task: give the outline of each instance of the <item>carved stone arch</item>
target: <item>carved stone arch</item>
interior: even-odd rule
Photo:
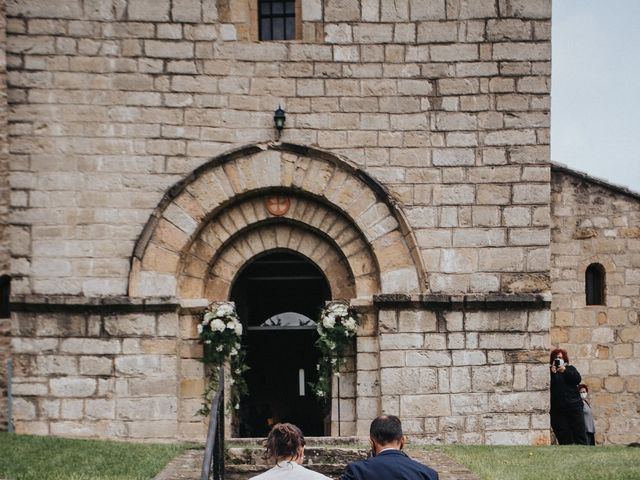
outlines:
[[[615,275],[616,270],[616,266],[610,255],[606,254],[597,254],[581,259],[578,265],[578,278],[583,279],[586,270],[589,265],[594,264],[599,264],[603,266],[606,272],[608,277],[611,276],[613,281],[616,277]],[[624,282],[624,277],[618,278]],[[614,283],[620,283],[618,282],[614,281]]]
[[[344,257],[324,238],[303,228],[299,225],[285,223],[273,224],[266,223],[235,236],[232,242],[226,245],[216,257],[204,282],[204,292],[201,296],[211,300],[224,300],[228,299],[232,285],[243,267],[260,254],[278,250],[290,250],[302,255],[312,262],[322,271],[330,286],[332,298],[353,298],[357,296],[355,283]]]
[[[220,291],[215,291],[208,287],[216,262],[221,261],[225,264],[231,264],[237,271],[245,261],[262,252],[277,248],[296,250],[314,261],[325,273],[330,282],[334,298],[370,297],[379,291],[378,278],[379,268],[366,241],[347,219],[337,212],[311,198],[291,193],[289,210],[284,216],[273,218],[265,207],[266,194],[242,198],[212,219],[200,230],[188,249],[182,253],[178,270],[178,297],[183,298],[198,298],[202,297],[223,299],[228,286],[217,275]],[[234,261],[227,261],[228,251],[237,252]],[[394,258],[386,257],[383,265],[387,266]],[[338,278],[345,284],[337,285]],[[344,265],[344,270],[338,269],[338,265]],[[225,281],[230,281],[232,277],[226,276]]]
[[[238,230],[233,218],[223,216],[230,206],[246,198],[262,193],[281,191],[297,192],[331,208],[346,219],[368,245],[375,264],[379,266],[377,282],[379,289],[372,293],[420,293],[426,289],[425,272],[415,237],[406,220],[404,213],[384,187],[367,174],[349,162],[333,154],[311,148],[288,144],[259,144],[240,148],[215,158],[197,169],[169,190],[152,214],[136,244],[129,281],[129,295],[134,296],[177,296],[182,255],[190,250],[212,219],[219,216],[221,224],[228,219],[229,235]]]

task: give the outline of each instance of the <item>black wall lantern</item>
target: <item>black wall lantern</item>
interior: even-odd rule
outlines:
[[[279,105],[278,107],[274,113],[274,124],[276,128],[278,131],[278,139],[279,137],[281,132],[284,127],[284,126],[286,119],[285,112]]]

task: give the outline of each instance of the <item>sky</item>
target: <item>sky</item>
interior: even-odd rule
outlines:
[[[552,0],[552,76],[551,161],[565,164],[572,168],[640,192],[640,30],[638,22],[640,15],[640,0]]]

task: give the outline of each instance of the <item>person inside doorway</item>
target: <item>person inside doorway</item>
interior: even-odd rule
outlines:
[[[581,382],[581,376],[577,369],[569,363],[569,356],[565,350],[557,348],[550,353],[550,394],[551,404],[550,415],[552,428],[557,440],[560,445],[575,444],[587,445],[587,440],[583,411],[583,403],[578,390],[578,386]]]
[[[332,480],[329,478],[319,473],[303,467],[305,442],[302,431],[295,425],[288,423],[278,423],[272,427],[266,441],[266,450],[264,456],[265,459],[274,463],[274,467],[263,473],[252,478],[252,480]]]
[[[382,415],[375,419],[370,426],[370,433],[371,457],[366,460],[354,462],[347,466],[340,480],[439,480],[438,472],[410,458],[403,450],[405,441],[400,420],[396,415]]]
[[[583,410],[585,426],[587,436],[588,444],[589,445],[595,446],[595,424],[591,406],[588,399],[588,394],[589,390],[587,384],[580,384],[578,387],[580,395],[582,399],[583,403]]]

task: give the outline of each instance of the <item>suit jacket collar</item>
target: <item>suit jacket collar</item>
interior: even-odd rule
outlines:
[[[388,449],[381,452],[376,455],[377,456],[385,455],[390,454],[399,454],[403,456],[406,456],[406,453],[398,449],[392,448],[393,449]]]

